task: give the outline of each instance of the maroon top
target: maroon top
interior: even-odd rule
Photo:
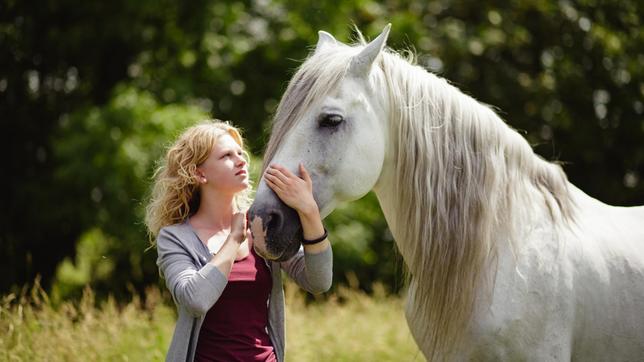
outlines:
[[[246,258],[234,262],[226,287],[217,301],[207,313],[201,327],[195,354],[195,361],[276,361],[272,343],[267,332],[268,318],[268,302],[272,284],[271,273],[264,260],[256,254],[251,245],[249,254]]]

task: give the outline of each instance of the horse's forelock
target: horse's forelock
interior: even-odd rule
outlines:
[[[352,55],[357,51],[352,47],[340,44],[322,52],[312,54],[298,69],[290,81],[274,115],[271,135],[265,153],[263,169],[272,160],[279,147],[291,129],[302,119],[306,112],[310,110],[316,100],[321,99],[337,88],[340,82],[345,75]]]

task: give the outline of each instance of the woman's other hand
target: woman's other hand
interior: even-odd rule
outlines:
[[[242,212],[233,213],[233,217],[231,223],[231,230],[230,235],[237,243],[241,244],[246,238],[247,227],[246,222],[246,214]]]

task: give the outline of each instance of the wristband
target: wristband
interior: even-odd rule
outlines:
[[[309,245],[316,244],[324,240],[328,237],[328,233],[326,229],[325,227],[323,235],[315,239],[309,240],[303,238],[302,243],[304,245]]]

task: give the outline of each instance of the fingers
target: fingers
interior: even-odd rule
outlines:
[[[302,163],[300,163],[298,168],[300,176],[294,174],[286,168],[280,165],[272,164],[268,167],[264,175],[266,182],[270,188],[277,192],[284,192],[294,187],[297,187],[303,183],[307,184],[309,189],[311,188],[312,182],[311,176]]]
[[[272,165],[267,169],[266,173],[275,177],[281,181],[281,182],[286,183],[289,181],[289,175],[285,172],[283,171],[289,171],[284,168],[280,166],[280,168],[275,167]]]
[[[296,176],[286,168],[280,165],[276,164],[271,164],[270,168],[276,169],[278,170],[289,178],[294,177]]]
[[[279,165],[270,165],[265,174],[265,179],[271,188],[275,191],[277,191],[276,189],[284,190],[288,188],[299,178],[292,173],[284,167]]]
[[[241,212],[238,212],[233,214],[232,227],[237,230],[241,230],[242,231],[246,229],[246,217],[245,213]]]
[[[278,177],[286,184],[293,180],[298,180],[302,178],[303,177],[299,177],[293,173],[288,169],[280,165],[276,164],[271,164],[267,170],[267,172],[273,175]]]
[[[299,164],[299,169],[301,177],[308,183],[312,183],[312,181],[310,175],[302,163]]]
[[[233,214],[233,218],[234,222],[244,222],[246,217],[245,213],[241,212],[236,212]]]
[[[270,174],[266,174],[265,176],[265,180],[271,189],[276,190],[274,191],[281,190],[285,186],[283,182],[277,177]]]

